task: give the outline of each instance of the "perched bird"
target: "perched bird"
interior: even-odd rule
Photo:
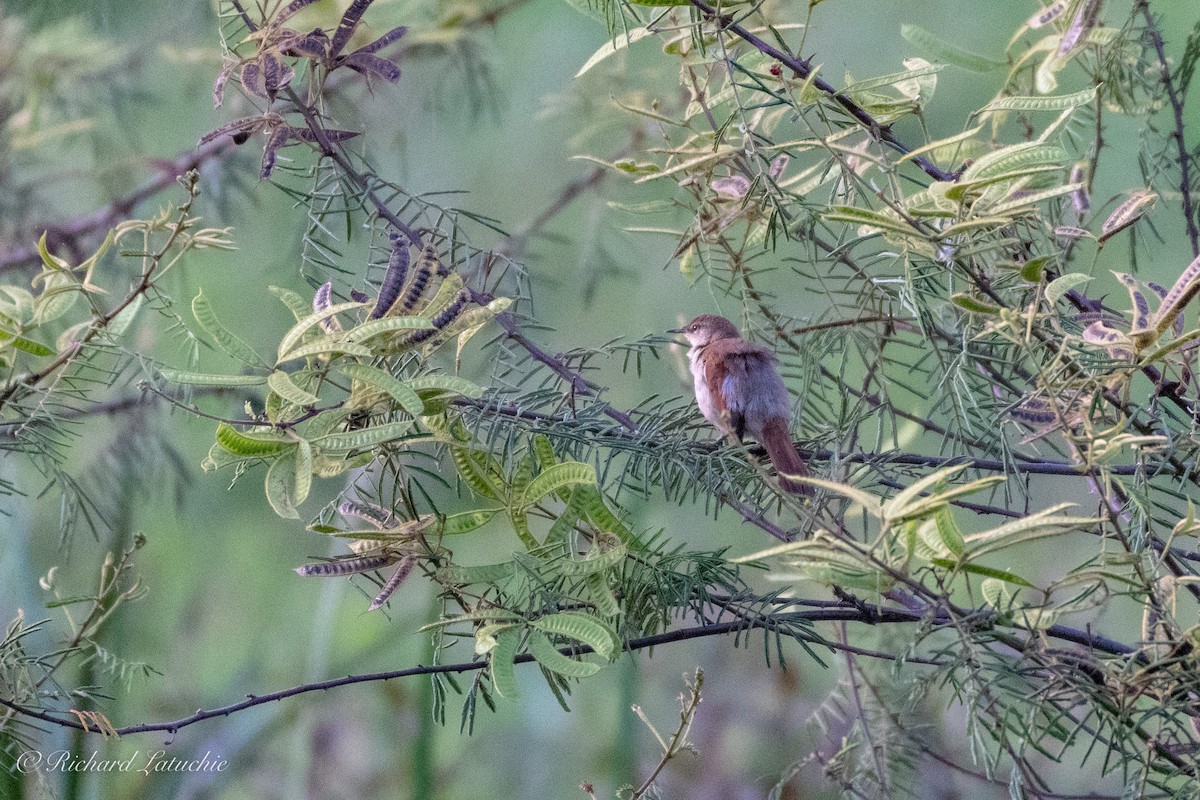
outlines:
[[[667,332],[683,334],[690,344],[688,355],[698,405],[705,418],[723,433],[736,436],[740,442],[747,433],[763,446],[780,477],[780,487],[791,493],[811,494],[809,485],[791,479],[809,474],[792,441],[788,421],[790,414],[789,394],[776,369],[774,355],[764,347],[743,339],[737,327],[726,318],[712,314],[702,314],[683,327]]]

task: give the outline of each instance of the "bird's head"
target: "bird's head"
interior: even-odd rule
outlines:
[[[729,320],[721,316],[713,314],[703,314],[698,316],[686,325],[680,328],[668,330],[669,333],[678,333],[683,335],[693,347],[704,346],[717,339],[742,338],[739,329]]]

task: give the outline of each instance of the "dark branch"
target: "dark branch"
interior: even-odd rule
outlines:
[[[1176,140],[1181,175],[1180,182],[1180,189],[1182,197],[1182,209],[1192,250],[1193,257],[1200,256],[1200,231],[1197,227],[1195,210],[1191,194],[1190,177],[1190,159],[1185,140],[1184,103],[1176,90],[1164,46],[1164,42],[1149,7],[1149,0],[1139,0],[1137,7],[1146,21],[1147,29],[1156,52],[1161,77],[1174,117],[1174,129],[1171,136]]]
[[[26,239],[36,242],[44,232],[52,250],[63,246],[78,249],[78,243],[87,237],[104,233],[129,216],[139,204],[160,192],[175,185],[179,176],[233,150],[235,146],[231,137],[223,136],[161,165],[156,176],[128,195],[114,199],[105,206],[88,214],[57,225],[47,225],[29,233]],[[22,268],[37,262],[40,258],[36,247],[30,245],[0,253],[0,273]]]
[[[139,724],[116,729],[118,736],[163,731],[173,734],[181,729],[212,718],[226,716],[253,707],[303,694],[357,684],[411,677],[472,672],[486,668],[487,661],[471,661],[452,664],[420,666],[399,670],[353,675],[300,685],[262,695],[248,695],[245,700],[210,710],[201,709],[187,717],[167,722]],[[935,627],[962,627],[963,619],[953,619],[945,612],[938,611],[932,616],[917,610],[891,607],[884,608],[863,603],[853,607],[824,607],[792,612],[784,615],[789,623],[838,621],[883,624],[924,622]],[[671,643],[742,632],[752,628],[767,628],[764,621],[735,620],[730,622],[701,625],[628,640],[623,645],[624,651],[633,652]],[[1042,631],[1042,635],[1080,645],[1108,655],[1125,657],[1137,653],[1134,648],[1100,635],[1060,625],[1054,625]],[[96,733],[77,721],[22,706],[0,697],[0,704],[22,715],[56,725]],[[845,649],[845,645],[825,640],[815,635],[796,634],[799,638],[834,650]],[[578,656],[592,652],[588,646],[561,649],[564,655]],[[976,616],[981,626],[995,623],[992,612],[982,611]],[[890,655],[854,648],[853,652],[874,657],[896,658]],[[534,662],[533,656],[526,653],[516,656],[514,663],[521,664]]]
[[[875,137],[901,154],[907,155],[912,149],[895,137],[888,126],[882,125],[852,99],[819,77],[813,77],[810,63],[782,51],[768,43],[701,0],[688,1],[710,19],[719,23],[723,29],[731,32],[761,52],[792,70],[795,75],[806,80],[812,78],[811,84],[820,91],[826,94]],[[935,180],[951,182],[955,180],[955,176],[941,169],[925,158],[919,156],[912,159],[914,163]]]

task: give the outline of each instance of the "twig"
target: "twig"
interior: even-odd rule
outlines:
[[[812,86],[830,97],[876,138],[905,156],[913,150],[898,139],[891,131],[889,126],[882,125],[852,99],[819,77],[813,77],[810,61],[797,58],[774,47],[701,0],[688,1],[710,19],[719,23],[723,29],[733,33],[761,52],[792,70],[796,76],[806,80],[810,78]],[[923,157],[918,156],[911,160],[934,180],[950,182],[956,180],[955,176],[939,168]]]
[[[1177,93],[1166,54],[1163,40],[1149,7],[1149,0],[1139,0],[1137,6],[1146,20],[1147,29],[1156,52],[1161,77],[1174,117],[1174,129],[1171,136],[1176,140],[1181,175],[1180,188],[1182,199],[1182,212],[1185,219],[1192,250],[1193,257],[1200,256],[1200,231],[1197,227],[1195,210],[1191,194],[1190,179],[1190,158],[1185,139],[1184,103]]]
[[[157,270],[162,260],[188,228],[187,221],[197,194],[198,175],[192,171],[184,180],[189,195],[187,200],[178,207],[175,224],[170,227],[170,232],[157,252],[145,254],[146,264],[138,282],[123,299],[105,314],[97,316],[91,325],[74,346],[65,350],[50,363],[39,370],[22,375],[0,390],[0,409],[4,408],[18,392],[24,389],[31,389],[43,380],[74,360],[86,345],[99,336],[116,317],[150,289]]]
[[[343,686],[410,677],[473,672],[487,668],[487,661],[471,661],[452,664],[426,665],[400,670],[346,676],[297,686],[263,695],[248,695],[245,700],[210,710],[199,710],[190,716],[168,722],[148,723],[116,728],[118,736],[161,731],[173,734],[183,728],[216,717],[227,716],[248,708],[315,691],[325,691]],[[964,618],[953,619],[946,611],[927,613],[919,609],[874,606],[864,603],[861,607],[825,607],[799,611],[786,615],[791,622],[843,621],[876,624],[894,624],[920,622],[940,628],[963,624]],[[750,628],[765,628],[764,622],[737,620],[728,622],[696,626],[628,640],[622,645],[625,651],[634,652],[676,642],[742,632]],[[1108,655],[1144,660],[1133,647],[1094,633],[1054,624],[1037,634],[1083,646]],[[0,704],[28,717],[64,727],[86,730],[80,723],[22,706],[0,697]],[[973,617],[981,627],[999,624],[993,612],[982,608]],[[564,655],[577,656],[593,652],[589,646],[579,646],[560,650]],[[809,641],[838,650],[840,644],[813,636]],[[536,659],[524,652],[513,659],[516,664],[530,663]],[[868,651],[857,651],[864,655],[877,655]]]
[[[224,136],[181,155],[160,167],[156,176],[131,193],[113,200],[105,206],[88,214],[57,225],[47,225],[28,234],[28,240],[37,240],[44,231],[51,247],[74,246],[84,237],[105,232],[130,215],[139,204],[161,191],[175,185],[179,176],[227,153],[235,148],[232,137]],[[38,261],[40,257],[35,246],[24,246],[0,254],[0,273],[25,267]]]

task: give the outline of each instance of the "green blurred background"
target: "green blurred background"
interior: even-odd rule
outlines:
[[[565,713],[531,670],[519,671],[524,696],[478,715],[472,736],[458,731],[459,698],[451,695],[445,728],[431,722],[431,686],[420,678],[362,685],[285,700],[186,728],[164,745],[174,758],[220,757],[229,763],[224,772],[188,775],[84,774],[77,797],[181,798],[416,797],[456,798],[583,797],[580,782],[591,782],[601,797],[643,777],[656,761],[657,745],[629,707],[638,703],[662,731],[674,730],[683,676],[702,666],[707,689],[694,736],[701,755],[673,761],[662,781],[666,797],[763,798],[792,762],[806,755],[826,732],[810,718],[838,678],[792,646],[787,669],[765,669],[761,637],[745,647],[728,639],[704,640],[629,657],[578,686]],[[105,712],[118,725],[165,720],[311,680],[427,664],[429,642],[417,629],[438,614],[429,586],[411,581],[386,613],[365,613],[369,597],[345,580],[300,579],[292,568],[329,551],[326,539],[276,517],[264,501],[258,471],[228,489],[229,475],[198,470],[213,435],[211,422],[157,410],[189,471],[182,484],[166,468],[143,475],[143,492],[121,521],[118,538],[75,536],[65,548],[59,540],[55,492],[39,497],[40,478],[17,459],[0,460],[0,472],[26,489],[26,496],[4,498],[0,542],[0,619],[54,620],[35,645],[50,650],[63,631],[59,610],[48,611],[36,578],[57,563],[59,584],[86,592],[101,554],[136,530],[149,539],[136,561],[150,594],[114,619],[103,645],[158,672],[125,685],[109,682]],[[574,155],[608,156],[626,146],[630,119],[609,100],[614,91],[669,96],[678,91],[677,67],[648,39],[577,80],[573,74],[608,37],[601,23],[559,0],[529,0],[476,38],[476,50],[411,59],[397,86],[379,85],[359,102],[366,149],[381,172],[415,192],[461,190],[452,202],[518,230],[591,166]],[[220,65],[215,11],[204,1],[5,2],[3,10],[37,31],[76,16],[84,31],[138,54],[92,136],[58,141],[62,162],[90,176],[64,180],[54,196],[63,217],[88,211],[146,179],[148,157],[175,157],[235,113],[210,107],[211,82]],[[538,335],[554,351],[658,333],[695,313],[737,307],[667,266],[675,242],[622,230],[640,222],[607,204],[656,200],[668,187],[638,187],[612,176],[558,215],[527,253],[537,319],[556,330]],[[167,289],[184,304],[199,286],[246,340],[277,340],[290,316],[264,289],[271,282],[301,288],[299,246],[304,216],[275,187],[254,181],[257,165],[243,154],[244,187],[204,184],[207,223],[234,226],[239,253],[193,258]],[[897,71],[913,50],[898,34],[902,23],[916,23],[971,50],[994,56],[1036,7],[1030,0],[883,2],[876,0],[828,0],[818,6],[805,48],[833,82]],[[646,502],[629,507],[636,528],[659,528],[699,549],[730,546],[736,555],[771,544],[726,513],[714,521],[702,509]],[[966,115],[992,97],[1001,76],[943,71],[928,121],[931,138],[960,131]],[[647,362],[640,376],[612,364],[597,376],[614,404],[626,408],[653,394],[685,394],[676,359]],[[456,11],[450,3],[376,1],[366,20],[379,33],[398,23],[430,27]],[[123,434],[119,421],[90,421],[74,452],[71,471],[85,471],[106,442]],[[1154,3],[1176,48],[1197,17],[1194,0]],[[920,797],[952,798],[981,790],[948,773],[931,771],[913,791]],[[85,743],[112,758],[164,748],[162,734]],[[1105,163],[1097,198],[1141,185],[1135,162]],[[500,528],[470,544],[470,558],[481,564],[513,550],[516,540]],[[960,737],[961,722],[933,707],[918,716],[933,737]],[[784,796],[836,797],[811,764]],[[184,354],[173,340],[144,341],[148,353],[183,366]],[[487,63],[490,83],[470,92],[474,58]],[[305,509],[313,513],[339,486],[326,480]],[[60,730],[41,739],[45,751],[72,745]],[[815,296],[797,294],[792,313],[800,317]],[[1184,250],[1163,249],[1164,262],[1187,263]],[[144,215],[172,197],[167,192],[139,210]],[[227,367],[207,354],[202,365],[219,372]],[[52,792],[62,792],[64,775],[49,775]],[[1120,136],[1123,122],[1110,117],[1110,135]],[[1092,777],[1080,774],[1078,789],[1093,788]],[[312,13],[338,15],[325,1]]]

